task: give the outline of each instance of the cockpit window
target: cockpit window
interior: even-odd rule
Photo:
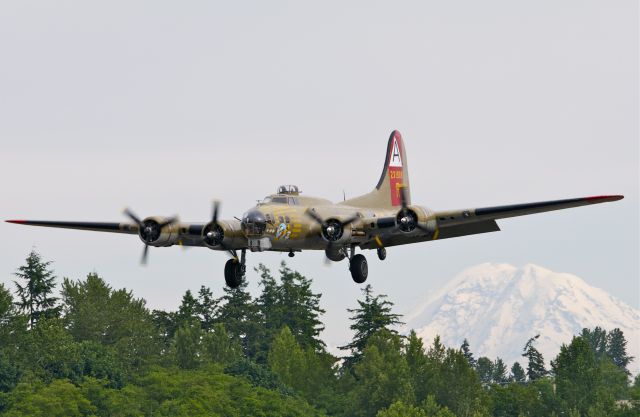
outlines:
[[[272,197],[271,201],[272,203],[281,204],[288,204],[287,197]]]

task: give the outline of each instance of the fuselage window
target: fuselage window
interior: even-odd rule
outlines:
[[[287,204],[287,197],[273,197],[271,201],[273,203],[283,204]]]

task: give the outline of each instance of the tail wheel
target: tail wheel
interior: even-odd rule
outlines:
[[[242,265],[238,260],[234,259],[229,259],[225,265],[224,272],[226,285],[232,288],[237,288],[242,282],[243,277],[244,273]]]
[[[368,266],[367,261],[364,255],[360,254],[356,254],[351,258],[350,263],[350,271],[353,279],[356,283],[360,284],[365,282],[368,276]]]

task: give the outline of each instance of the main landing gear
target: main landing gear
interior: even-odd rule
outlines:
[[[368,264],[366,259],[364,255],[360,254],[355,254],[355,246],[351,246],[349,253],[349,269],[351,273],[353,281],[360,284],[365,282],[368,276]]]
[[[360,284],[365,282],[368,276],[368,264],[366,259],[364,255],[360,254],[357,254],[352,256],[349,262],[349,268],[353,279],[356,283]]]
[[[240,260],[235,253],[234,257],[226,262],[224,270],[225,280],[226,284],[231,288],[236,288],[241,285],[243,279],[245,275],[246,270],[245,261],[246,250],[244,248],[241,253]]]

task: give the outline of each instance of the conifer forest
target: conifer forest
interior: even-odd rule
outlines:
[[[4,278],[13,285],[0,285],[0,416],[128,416],[320,416],[395,417],[640,416],[640,377],[629,374],[626,336],[618,329],[586,328],[561,347],[555,358],[544,358],[536,347],[538,334],[523,342],[521,361],[509,365],[500,358],[478,357],[466,340],[459,346],[444,346],[437,335],[433,340],[421,340],[415,332],[399,333],[403,318],[395,312],[393,301],[367,284],[349,311],[351,324],[344,334],[352,335],[338,353],[329,352],[322,338],[323,324],[322,294],[313,293],[312,280],[282,264],[277,272],[260,265],[248,278],[260,281],[260,294],[253,296],[244,284],[217,297],[206,286],[183,293],[178,311],[152,310],[129,290],[110,287],[108,278],[93,272],[79,279],[59,278],[54,274],[51,262],[33,250],[12,277]]]

